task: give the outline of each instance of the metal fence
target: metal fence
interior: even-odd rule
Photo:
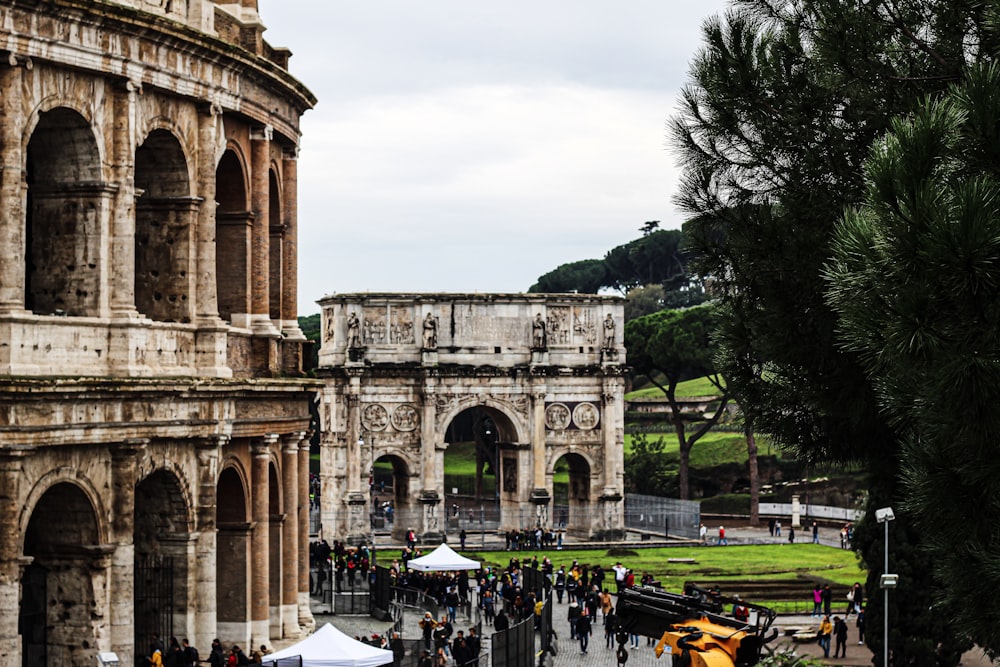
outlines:
[[[627,529],[642,531],[646,533],[657,534],[665,538],[668,534],[688,538],[697,538],[700,521],[700,504],[696,502],[662,497],[637,494],[625,494],[625,525]]]
[[[453,546],[459,545],[459,534],[464,530],[467,535],[466,544],[470,549],[484,546],[488,536],[496,536],[500,531],[533,529],[539,525],[539,516],[534,508],[501,508],[492,502],[472,504],[469,500],[448,497],[438,508],[438,527],[446,536],[446,541]],[[652,535],[697,538],[700,519],[700,506],[698,502],[636,494],[624,494],[624,524],[626,529]],[[605,521],[604,508],[597,502],[577,505],[553,504],[542,521],[545,528],[575,533],[585,531],[599,533]],[[384,513],[375,513],[372,518],[376,546],[389,540],[390,532],[395,543],[401,542],[408,529],[420,530],[424,522],[423,510],[418,507],[397,507],[392,514],[391,522]],[[310,529],[314,533],[320,529],[319,511],[314,509],[310,513]],[[791,509],[780,511],[783,506],[773,505],[779,511],[764,510],[773,506],[761,503],[761,514],[788,514]],[[808,509],[810,516],[826,516],[823,509],[810,505]]]
[[[535,652],[535,639],[534,616],[529,617],[503,631],[496,632],[492,635],[491,660],[491,667],[530,667],[534,664]]]
[[[801,503],[799,507],[800,516],[804,518],[822,519],[849,522],[859,522],[863,516],[864,512],[856,508],[847,508]],[[758,504],[761,516],[781,516],[791,517],[793,506],[789,503],[763,503]]]

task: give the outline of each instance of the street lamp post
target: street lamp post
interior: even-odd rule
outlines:
[[[876,510],[875,514],[877,523],[884,524],[884,562],[883,573],[880,577],[880,586],[883,590],[884,595],[883,606],[884,632],[883,644],[883,667],[889,667],[888,657],[889,653],[889,593],[890,589],[896,588],[898,583],[898,575],[888,573],[889,565],[889,523],[894,520],[894,513],[891,507],[887,507]]]

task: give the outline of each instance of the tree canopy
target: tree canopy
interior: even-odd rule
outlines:
[[[689,256],[682,243],[684,237],[681,230],[659,230],[659,221],[648,221],[640,229],[642,236],[612,249],[601,259],[587,259],[564,264],[543,275],[527,290],[532,293],[548,293],[567,292],[596,293],[603,289],[613,289],[627,295],[636,288],[660,285],[663,289],[663,296],[657,310],[667,305],[677,307],[701,303],[705,298],[698,282],[693,282],[687,267]]]
[[[680,310],[664,310],[629,321],[625,326],[625,344],[629,352],[629,362],[636,373],[645,375],[662,390],[670,405],[673,425],[680,447],[679,487],[682,500],[690,498],[689,471],[690,451],[696,441],[716,424],[724,412],[729,400],[726,388],[714,369],[714,347],[710,336],[716,325],[716,313],[710,304]],[[719,391],[721,398],[712,416],[698,424],[692,433],[688,433],[680,404],[676,395],[676,387],[681,381],[708,376]],[[656,380],[657,372],[665,378],[665,385]]]
[[[919,520],[938,566],[941,594],[952,602],[957,619],[977,643],[996,656],[1000,646],[1000,610],[993,603],[975,604],[982,591],[1000,589],[1000,534],[1000,504],[995,500],[1000,467],[996,444],[1000,439],[1000,229],[1000,72],[992,65],[975,68],[943,101],[926,103],[911,119],[895,121],[892,133],[874,146],[867,165],[865,202],[847,213],[834,238],[834,258],[828,270],[829,300],[840,317],[840,331],[848,347],[858,353],[877,390],[879,401],[904,443],[909,511]],[[969,507],[977,509],[971,522]]]
[[[894,568],[905,573],[907,583],[892,596],[894,622],[906,628],[890,638],[896,665],[954,665],[968,639],[950,611],[937,605],[932,563],[919,546],[924,536],[905,507],[900,479],[905,452],[902,439],[882,413],[876,392],[858,352],[844,348],[838,338],[836,313],[826,301],[823,269],[832,254],[833,229],[846,207],[859,205],[866,195],[862,166],[872,144],[890,128],[893,118],[912,113],[927,96],[935,97],[962,76],[967,64],[995,53],[988,3],[953,0],[741,0],[723,17],[706,22],[702,49],[694,59],[680,114],[671,122],[673,140],[682,158],[683,178],[678,201],[691,220],[686,226],[701,274],[709,281],[724,324],[719,333],[728,383],[740,390],[740,405],[753,414],[754,425],[802,459],[820,464],[863,462],[871,472],[869,507],[899,506],[893,528]],[[877,627],[885,614],[877,592],[882,544],[870,511],[854,542],[870,567],[868,622]],[[870,636],[876,664],[881,664],[881,637]]]

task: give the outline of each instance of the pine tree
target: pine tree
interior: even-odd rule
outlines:
[[[860,204],[865,194],[862,166],[873,142],[889,130],[893,118],[913,112],[926,97],[936,97],[961,77],[966,65],[993,52],[986,4],[962,0],[744,0],[723,17],[706,23],[703,49],[694,60],[680,115],[671,124],[685,173],[678,202],[692,218],[686,228],[722,312],[724,349],[737,358],[722,364],[731,385],[741,387],[739,401],[753,410],[754,426],[803,459],[817,464],[864,463],[871,473],[870,507],[900,506],[894,526],[894,567],[912,580],[912,587],[893,596],[890,614],[897,631],[890,640],[895,665],[954,665],[965,641],[960,628],[948,626],[953,611],[937,605],[932,561],[921,550],[922,533],[902,506],[903,441],[881,412],[877,395],[857,352],[845,350],[837,336],[837,317],[825,299],[824,265],[830,260],[833,229],[846,207]],[[882,612],[877,583],[881,568],[882,539],[870,510],[854,541],[870,569],[867,593],[870,626],[879,627]],[[881,664],[881,638],[873,635],[876,665]]]
[[[897,120],[892,133],[874,146],[867,168],[865,203],[845,216],[834,241],[835,260],[828,270],[830,301],[840,316],[843,337],[858,354],[876,386],[879,401],[904,443],[909,513],[914,516],[937,565],[940,594],[950,602],[959,625],[994,656],[1000,655],[1000,611],[987,592],[1000,589],[1000,503],[998,499],[1000,419],[1000,213],[1000,68],[985,65],[972,68],[963,82],[942,101],[927,103],[909,120]]]

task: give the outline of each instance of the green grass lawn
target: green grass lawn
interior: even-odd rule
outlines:
[[[730,431],[710,431],[700,438],[691,450],[690,462],[693,467],[708,467],[730,462],[745,463],[748,459],[744,435]],[[660,438],[665,442],[664,455],[679,458],[679,444],[676,436],[672,431],[664,433],[646,433],[647,439],[652,440]],[[634,435],[626,432],[624,448],[627,455],[633,451]],[[759,452],[766,452],[768,445],[765,437],[759,436],[757,442]]]
[[[540,552],[524,551],[517,554],[523,562],[536,555],[541,559],[545,554],[551,558],[555,566],[564,565],[568,567],[575,560],[583,564],[599,564],[606,569],[619,560],[637,573],[651,572],[666,590],[681,591],[685,582],[692,581],[700,583],[723,582],[728,580],[749,581],[756,579],[775,579],[818,578],[844,587],[865,579],[866,575],[852,551],[810,544],[736,545],[728,547],[687,547],[635,548],[636,556],[608,556],[605,550],[571,550]],[[511,552],[463,552],[468,556],[490,565],[505,567],[512,556]],[[696,560],[694,564],[667,563],[667,558],[690,558]]]
[[[677,398],[687,398],[711,396],[717,396],[719,392],[713,384],[709,381],[707,377],[703,377],[679,383],[674,391]],[[655,386],[651,386],[627,393],[624,399],[631,400],[642,398],[660,398],[664,397],[664,393]]]

